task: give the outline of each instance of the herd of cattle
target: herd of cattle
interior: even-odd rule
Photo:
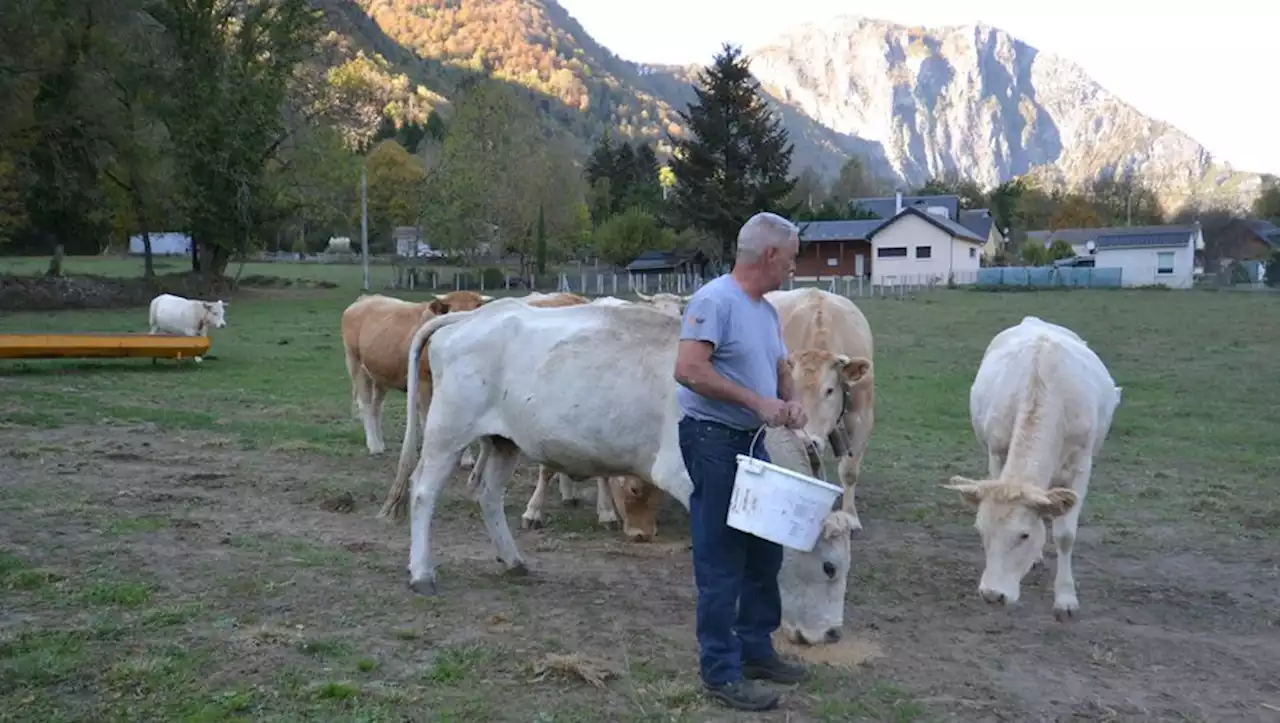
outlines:
[[[559,293],[497,299],[469,291],[455,291],[418,304],[380,295],[362,295],[342,312],[341,331],[355,415],[362,421],[369,453],[384,453],[381,416],[389,390],[406,391],[408,411],[396,475],[379,516],[410,521],[409,586],[422,595],[438,591],[430,528],[440,491],[459,467],[471,469],[466,491],[479,503],[484,524],[502,562],[514,572],[526,569],[503,512],[504,488],[523,457],[539,465],[536,487],[521,517],[522,527],[540,527],[552,475],[566,502],[577,502],[573,481],[596,480],[598,521],[609,526],[620,522],[626,536],[636,542],[653,538],[663,491],[687,509],[692,486],[680,454],[674,365],[684,297],[659,293],[636,302]],[[1046,522],[1051,522],[1058,556],[1053,611],[1061,621],[1080,609],[1070,562],[1077,524],[1094,461],[1107,435],[1122,392],[1089,345],[1069,329],[1030,316],[997,334],[987,347],[970,391],[971,423],[989,459],[988,479],[953,477],[947,485],[973,506],[986,557],[978,593],[990,603],[1015,603],[1023,576],[1042,558]],[[821,454],[831,448],[844,493],[823,522],[820,539],[810,552],[787,549],[779,579],[783,603],[782,633],[796,644],[825,644],[840,639],[853,533],[862,528],[854,495],[874,420],[873,342],[869,323],[853,301],[817,288],[769,292],[765,297],[779,312],[795,390],[809,418],[803,430],[767,429],[763,442],[775,465],[822,477]],[[192,301],[166,295],[151,303],[152,329],[187,333],[225,325],[222,302]]]

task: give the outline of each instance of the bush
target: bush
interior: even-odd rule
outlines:
[[[483,283],[484,289],[497,289],[505,286],[506,275],[503,270],[495,267],[487,267],[482,270],[480,277]]]

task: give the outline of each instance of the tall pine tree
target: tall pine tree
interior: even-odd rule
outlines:
[[[786,201],[796,182],[788,175],[793,149],[787,133],[758,92],[758,86],[739,47],[726,43],[711,65],[700,73],[696,102],[679,114],[691,131],[690,136],[673,142],[677,148],[670,164],[677,180],[670,198],[672,215],[679,225],[700,229],[720,239],[723,262],[733,258],[738,230],[749,217],[760,211],[770,211],[788,218],[796,209]]]

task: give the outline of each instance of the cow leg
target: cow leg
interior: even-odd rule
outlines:
[[[597,477],[597,501],[596,505],[597,509],[598,522],[607,529],[613,529],[619,525],[619,517],[614,505],[607,481],[605,477]]]
[[[522,529],[537,529],[542,527],[544,523],[543,516],[543,511],[548,493],[550,478],[553,473],[545,465],[539,465],[538,476],[534,491],[527,504],[525,512],[521,515],[521,523]]]
[[[451,477],[457,466],[461,450],[451,451],[437,443],[423,449],[411,481],[410,514],[411,539],[409,564],[410,588],[417,593],[429,596],[437,593],[436,568],[430,546],[430,530],[435,506],[441,490]],[[432,436],[428,433],[426,438],[432,441]]]
[[[842,510],[851,516],[853,530],[861,530],[862,526],[856,507],[856,485],[859,477],[862,458],[868,445],[873,420],[870,410],[845,415],[844,422],[845,427],[849,432],[849,452],[841,458],[838,465],[838,473],[843,489]]]
[[[1092,459],[1088,454],[1080,454],[1076,462],[1076,472],[1070,488],[1076,492],[1077,501],[1065,514],[1055,517],[1053,521],[1053,533],[1057,551],[1057,566],[1054,584],[1054,603],[1053,610],[1055,618],[1061,622],[1071,619],[1079,612],[1079,605],[1072,567],[1072,556],[1079,518],[1089,483],[1091,473]]]
[[[582,501],[576,486],[576,481],[563,472],[556,472],[561,497],[565,506],[574,508],[579,507]]]
[[[367,448],[370,454],[382,454],[385,450],[385,444],[382,438],[381,418],[387,390],[370,378],[367,383],[366,387],[368,398],[362,405],[361,412],[365,428]]]
[[[522,574],[527,572],[527,567],[519,552],[507,522],[503,501],[505,487],[515,470],[519,460],[519,450],[511,441],[501,438],[489,438],[481,444],[484,458],[481,467],[480,492],[478,498],[484,523],[489,535],[495,546],[499,558],[512,573]]]

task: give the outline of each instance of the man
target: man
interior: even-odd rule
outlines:
[[[696,626],[700,650],[700,674],[707,693],[734,709],[767,710],[777,705],[778,694],[756,687],[754,679],[796,684],[807,676],[804,667],[779,659],[770,637],[780,624],[781,606],[777,578],[784,553],[780,545],[729,527],[725,524],[736,471],[736,454],[749,454],[753,438],[762,425],[801,428],[807,420],[801,405],[792,400],[789,366],[778,315],[763,294],[779,288],[792,272],[799,244],[797,227],[774,213],[757,213],[740,228],[734,270],[707,283],[690,298],[684,314],[676,364],[677,398],[684,414],[679,424],[681,453],[694,486],[689,503],[697,595]],[[752,453],[760,459],[768,461],[762,434]]]

